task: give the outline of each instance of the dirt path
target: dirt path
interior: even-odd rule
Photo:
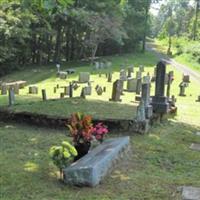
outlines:
[[[190,75],[191,78],[195,80],[200,84],[200,73],[197,72],[193,70],[187,66],[179,63],[174,60],[175,59],[170,58],[166,55],[162,53],[158,52],[154,46],[155,45],[149,44],[147,46],[147,50],[150,51],[154,52],[158,58],[163,60],[167,63],[171,65],[177,69],[178,70],[185,74]]]

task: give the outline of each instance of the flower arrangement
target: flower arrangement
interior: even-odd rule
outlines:
[[[52,159],[54,164],[59,168],[60,172],[60,178],[63,179],[63,169],[68,166],[73,162],[74,158],[75,157],[77,156],[77,152],[75,148],[69,142],[65,141],[63,141],[61,145],[62,146],[52,146],[49,151],[49,154]]]
[[[85,155],[89,150],[91,143],[91,142],[96,140],[100,142],[100,143],[104,141],[103,140],[104,136],[108,133],[108,129],[107,128],[103,123],[98,123],[98,124],[94,126],[92,123],[92,117],[88,115],[85,115],[81,113],[73,113],[70,118],[69,121],[68,127],[73,138],[73,140],[76,150],[77,148],[78,155],[81,154],[80,156],[75,159],[76,160]]]

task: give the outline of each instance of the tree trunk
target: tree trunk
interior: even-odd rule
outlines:
[[[193,40],[196,40],[197,33],[197,29],[198,17],[200,5],[200,0],[196,0],[196,5],[195,14],[195,18],[193,28]]]
[[[62,33],[61,29],[61,25],[58,25],[57,28],[56,43],[55,47],[54,62],[60,62],[60,57],[61,43],[61,33]]]
[[[171,43],[172,45],[171,35],[169,35],[168,47],[167,54],[168,55],[172,55],[171,50]]]
[[[146,46],[146,41],[147,29],[148,15],[149,10],[148,1],[146,1],[145,14],[144,29],[143,39],[142,48],[142,52],[145,52]]]
[[[92,52],[91,63],[92,65],[94,62],[94,58],[95,60],[96,53],[98,49],[98,44],[96,44]]]

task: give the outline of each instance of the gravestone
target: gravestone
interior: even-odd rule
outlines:
[[[135,78],[128,78],[127,83],[127,91],[130,92],[136,92],[137,83],[137,79]]]
[[[200,188],[198,187],[184,186],[182,189],[182,200],[200,200]]]
[[[151,82],[151,78],[150,75],[146,75],[148,76],[144,76],[143,79],[143,83],[150,83]]]
[[[60,71],[60,64],[58,63],[56,64],[57,72],[58,74]]]
[[[184,96],[182,97],[186,96],[185,91],[186,86],[187,88],[187,83],[183,82],[182,81],[179,85],[180,90],[179,95],[180,96]]]
[[[140,103],[141,99],[141,96],[135,96],[135,101],[139,101]]]
[[[128,78],[131,78],[133,71],[133,67],[131,66],[129,67],[128,68]]]
[[[188,75],[183,75],[182,81],[185,83],[190,83],[190,76]]]
[[[151,104],[150,106],[150,83],[146,83],[142,84],[142,93],[141,98],[144,103],[145,109],[145,115],[147,119],[151,118],[153,114],[153,108]]]
[[[66,72],[59,72],[58,75],[60,79],[66,79],[68,75],[68,73]]]
[[[64,93],[60,93],[60,98],[63,99],[65,95]]]
[[[139,71],[142,72],[144,72],[144,66],[142,65],[139,66]]]
[[[84,91],[85,95],[91,95],[92,91],[92,87],[90,86],[86,86],[88,87],[84,87]]]
[[[127,80],[126,70],[125,69],[121,69],[123,70],[120,70],[120,80],[125,81]]]
[[[69,74],[73,74],[77,71],[75,69],[71,68],[69,69],[68,69],[65,71]]]
[[[80,97],[84,99],[86,98],[85,91],[85,89],[83,87],[81,91]]]
[[[86,83],[90,81],[90,73],[88,72],[80,72],[79,77],[79,83]]]
[[[136,120],[139,121],[145,121],[146,120],[145,113],[145,106],[143,100],[141,99],[139,106],[137,106]]]
[[[44,89],[42,89],[42,97],[43,101],[46,101],[47,99],[46,90]]]
[[[112,82],[112,73],[110,71],[108,74],[108,80],[106,81],[111,82]]]
[[[142,77],[142,73],[139,71],[137,71],[136,74],[136,79],[141,79]]]
[[[1,95],[7,95],[7,86],[4,84],[2,84],[1,87]]]
[[[29,86],[29,94],[38,94],[38,87],[36,86]]]
[[[14,91],[14,93],[18,95],[19,93],[19,85],[17,84],[16,83],[13,87]]]
[[[106,92],[106,87],[103,87],[103,92]]]
[[[121,95],[121,87],[122,81],[121,80],[117,80],[113,83],[112,96],[110,100],[111,101],[113,101],[118,102],[116,101],[121,101],[120,97]]]
[[[56,85],[57,89],[59,89],[59,84]]]
[[[69,86],[65,86],[64,89],[64,95],[67,95],[68,97],[70,90]]]
[[[152,97],[152,102],[153,110],[155,113],[164,114],[168,112],[169,108],[168,98],[164,96],[165,92],[165,82],[166,66],[164,62],[160,61],[161,62],[158,62],[156,69],[156,79],[155,92],[155,96]]]
[[[73,96],[73,83],[71,81],[69,84],[69,97],[72,98]]]
[[[95,62],[94,70],[98,70],[100,65],[99,66],[99,62]]]
[[[137,80],[136,90],[136,94],[140,95],[142,86],[142,80],[143,79],[139,78]]]
[[[14,90],[15,89],[11,88],[9,90],[9,106],[10,106],[14,105],[15,101],[15,95]]]
[[[54,94],[57,92],[57,88],[55,86],[53,90]]]
[[[130,141],[129,137],[118,137],[120,138],[109,139],[105,140],[101,145],[99,145],[83,157],[77,161],[67,168],[64,169],[64,181],[66,184],[80,186],[88,186],[93,187],[99,184],[105,176],[109,174],[116,166],[116,162],[125,157],[125,156],[129,149],[129,141]]]
[[[194,143],[192,143],[190,147],[190,149],[197,151],[200,151],[200,144]]]
[[[103,94],[103,90],[101,86],[99,86],[96,90],[96,91],[99,96]]]
[[[76,90],[80,87],[77,83],[73,83],[73,89]]]
[[[155,82],[156,78],[156,67],[154,67],[153,77],[151,78],[151,82]]]
[[[196,102],[200,102],[200,94],[197,98]]]
[[[167,97],[169,98],[170,97],[170,93],[171,85],[173,81],[174,74],[173,71],[171,71],[168,73],[168,77],[167,90]]]

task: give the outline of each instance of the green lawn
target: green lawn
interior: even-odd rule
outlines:
[[[198,72],[200,72],[200,63],[196,61],[192,55],[188,53],[183,52],[182,54],[178,54],[179,50],[176,46],[181,44],[182,48],[183,49],[187,48],[193,44],[193,45],[198,44],[198,41],[194,42],[195,41],[188,41],[182,38],[173,38],[172,41],[172,54],[174,59],[178,62],[185,65]],[[157,49],[163,53],[166,54],[168,46],[168,40],[166,39],[160,40],[156,39],[155,42],[157,46]]]
[[[40,200],[65,200],[69,199],[84,200],[112,200],[125,200],[132,199],[139,200],[143,199],[154,200],[169,200],[167,199],[179,200],[179,194],[176,190],[177,186],[188,185],[200,186],[200,165],[199,152],[192,151],[188,148],[192,142],[200,142],[200,137],[193,135],[199,128],[175,121],[170,121],[163,124],[157,125],[152,129],[149,135],[142,136],[138,135],[131,137],[131,151],[129,157],[129,161],[125,160],[121,162],[111,175],[104,180],[103,183],[95,188],[83,188],[71,187],[61,184],[58,180],[58,171],[53,165],[48,155],[49,148],[53,145],[59,144],[62,140],[69,139],[66,135],[64,131],[53,130],[13,124],[1,124],[0,128],[1,146],[0,159],[1,177],[0,181],[1,187],[0,195],[2,200],[25,200],[29,199]],[[124,133],[112,133],[111,136],[114,137]]]

